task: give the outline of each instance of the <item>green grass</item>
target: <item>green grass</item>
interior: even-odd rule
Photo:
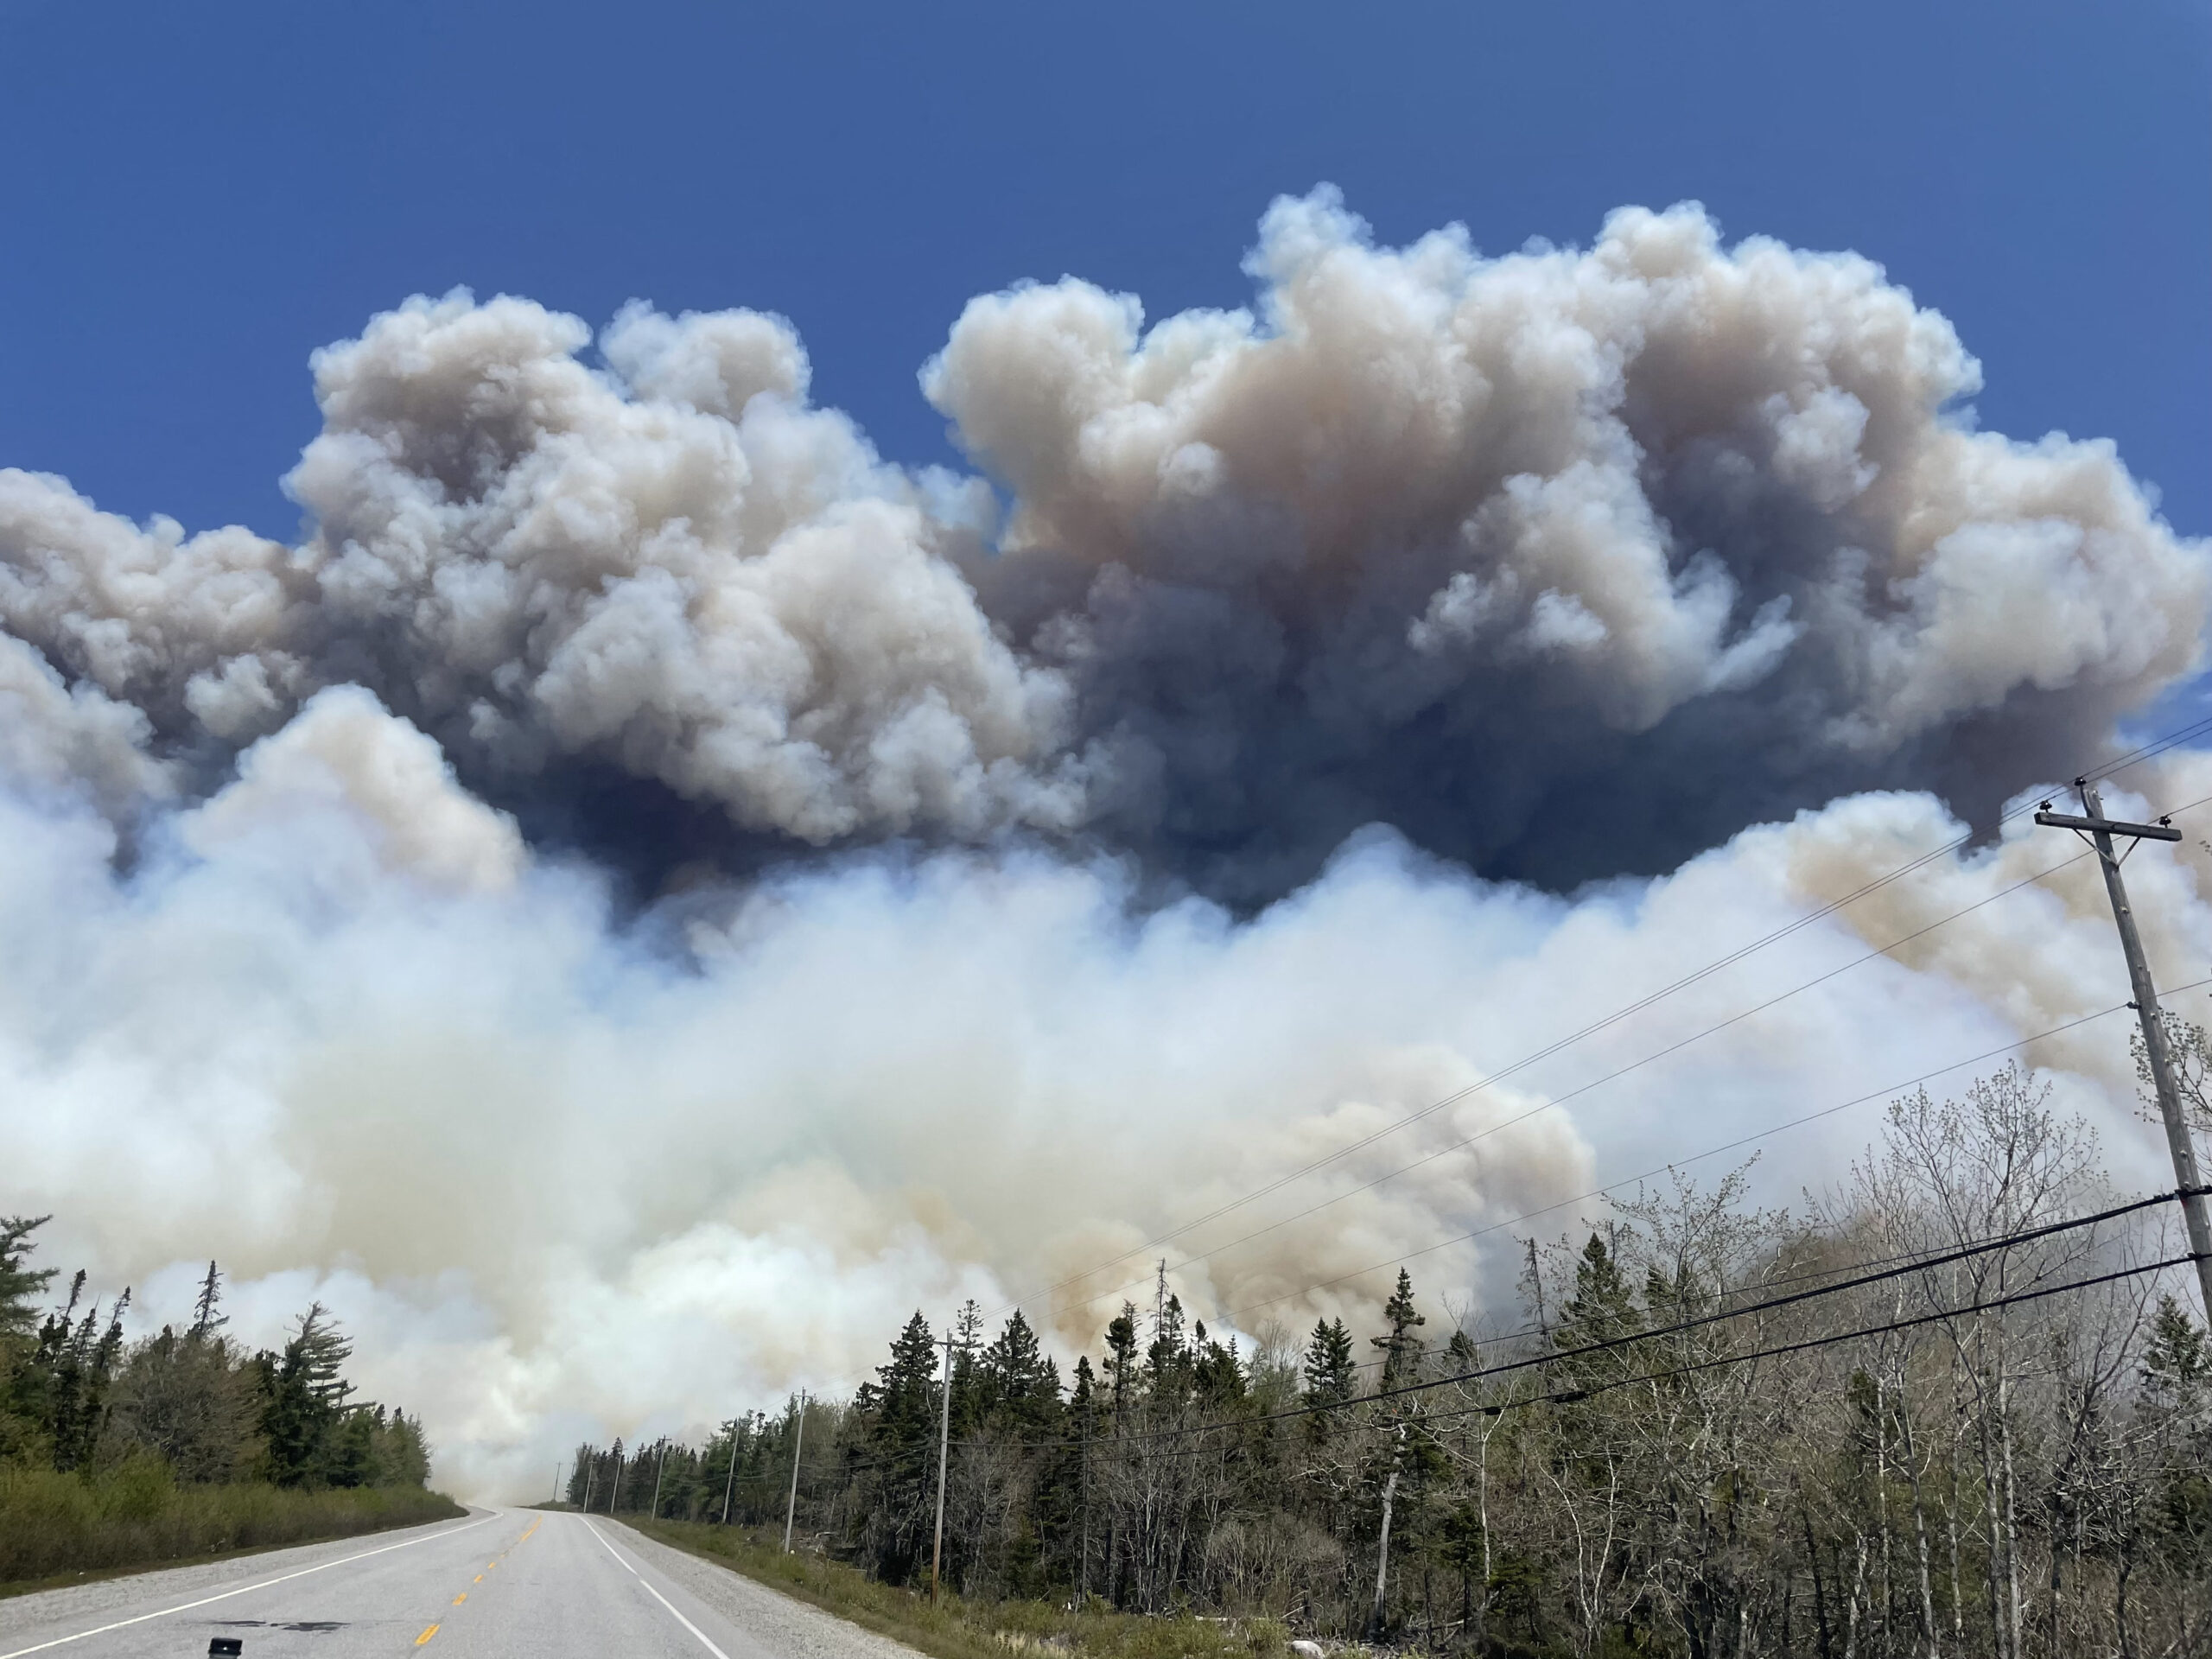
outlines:
[[[178,1487],[162,1463],[136,1459],[95,1476],[60,1475],[48,1470],[0,1467],[0,1594],[12,1594],[90,1578],[294,1544],[339,1538],[458,1516],[466,1511],[441,1494],[414,1489],[359,1489],[309,1492],[259,1484]]]
[[[1272,1619],[1224,1621],[1177,1616],[1150,1618],[1101,1611],[1072,1612],[1043,1601],[974,1601],[949,1594],[934,1608],[920,1593],[871,1580],[855,1567],[814,1554],[782,1553],[779,1542],[734,1529],[620,1517],[642,1532],[940,1659],[1005,1659],[1009,1652],[1046,1652],[1083,1659],[1278,1659],[1287,1654],[1287,1630]]]

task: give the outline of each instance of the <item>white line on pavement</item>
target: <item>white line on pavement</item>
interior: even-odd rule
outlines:
[[[385,1546],[198,1599],[1,1654],[0,1659],[17,1659],[125,1627],[208,1605],[363,1559],[451,1535],[500,1517],[502,1512],[494,1510],[479,1519],[433,1534]]]
[[[691,1634],[717,1659],[729,1659],[723,1651],[668,1600],[650,1581],[646,1580],[587,1519],[583,1523],[614,1558],[634,1578]],[[12,1659],[12,1656],[0,1656],[0,1659]]]

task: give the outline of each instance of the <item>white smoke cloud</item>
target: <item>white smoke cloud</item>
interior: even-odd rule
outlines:
[[[257,752],[247,784],[177,820],[176,850],[122,878],[99,817],[8,805],[0,920],[29,947],[0,969],[0,1154],[12,1206],[54,1210],[54,1260],[87,1260],[108,1288],[137,1281],[147,1318],[176,1314],[194,1267],[212,1254],[238,1277],[240,1328],[263,1340],[317,1294],[353,1323],[369,1389],[428,1414],[445,1479],[470,1492],[527,1496],[578,1433],[690,1428],[795,1386],[849,1386],[916,1305],[939,1319],[968,1295],[988,1306],[1084,1274],[1031,1308],[1065,1344],[1086,1342],[1158,1255],[1198,1311],[1232,1330],[1340,1310],[1370,1320],[1389,1273],[1306,1288],[2108,1006],[2126,994],[2093,872],[2081,867],[1945,926],[1899,963],[1875,963],[1546,1114],[1454,1145],[2058,861],[2069,838],[2025,830],[1982,855],[1948,861],[1539,1066],[1169,1245],[1110,1262],[1148,1237],[1376,1130],[1956,834],[1957,824],[1925,797],[1866,797],[1744,836],[1669,878],[1564,901],[1435,866],[1388,836],[1355,845],[1313,887],[1243,923],[1198,900],[1147,912],[1116,865],[968,855],[835,863],[755,887],[676,965],[613,918],[588,872],[531,861],[474,881],[486,825],[426,810],[453,847],[392,855],[391,778],[313,782],[307,810],[274,791],[290,730]],[[2107,1020],[2035,1052],[2106,1132],[2122,1179],[2160,1179],[2156,1135],[2132,1116],[2124,1024]],[[2193,842],[2131,862],[2165,982],[2202,977],[2212,952],[2212,858]],[[1495,1306],[1520,1235],[1565,1231],[1603,1206],[1584,1201],[1414,1262],[1421,1294]],[[1866,1141],[1877,1106],[1777,1139],[1765,1185],[1785,1199]],[[1431,1161],[1319,1213],[1192,1264],[1204,1252],[1431,1154]],[[2212,760],[2194,760],[2159,781],[2212,794]],[[435,768],[413,773],[433,809],[453,787]],[[281,837],[238,832],[267,803]]]
[[[1059,1343],[1087,1342],[1153,1262],[1217,1327],[1370,1312],[1408,1251],[1423,1297],[1496,1307],[1517,1231],[1560,1231],[1595,1211],[1589,1188],[2109,1007],[2126,995],[2094,871],[2078,864],[1646,1066],[1633,1062],[2043,871],[2071,844],[2013,826],[1491,1088],[1497,1070],[1952,839],[2011,790],[2094,758],[2113,722],[2195,664],[2207,600],[2207,550],[2171,535],[2106,445],[1980,435],[1957,409],[1979,374],[1948,327],[1858,258],[1720,243],[1699,212],[1617,214],[1593,248],[1479,259],[1455,232],[1385,251],[1326,193],[1272,210],[1252,260],[1261,309],[1142,321],[1136,303],[1071,279],[977,300],[924,383],[1013,500],[1003,530],[985,483],[887,466],[842,415],[808,404],[805,354],[780,319],[626,309],[601,336],[521,299],[412,301],[315,359],[323,423],[288,481],[309,518],[300,545],[106,516],[55,479],[0,473],[0,1207],[56,1214],[46,1249],[171,1315],[210,1255],[235,1276],[238,1328],[264,1341],[315,1295],[351,1323],[369,1391],[427,1414],[445,1479],[468,1494],[531,1497],[579,1433],[700,1428],[742,1405],[856,1380],[910,1311],[1026,1296]],[[2124,1025],[2104,1020],[2033,1050],[2107,1135],[2122,1179],[2158,1180],[2158,1141],[2133,1115]],[[2212,855],[2196,838],[2130,863],[2162,980],[2212,975]],[[1871,1106],[1777,1139],[1762,1180],[1783,1199],[1865,1141]],[[1146,1241],[1464,1090],[1447,1108],[1157,1249]],[[2212,795],[2212,758],[2177,755],[2128,773],[2147,811]],[[709,845],[669,829],[671,801],[712,813]]]

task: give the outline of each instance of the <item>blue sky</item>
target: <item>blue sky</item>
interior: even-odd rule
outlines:
[[[63,474],[110,509],[291,533],[297,518],[275,482],[315,429],[306,354],[413,291],[519,291],[601,323],[632,295],[669,309],[750,304],[793,317],[813,353],[817,397],[850,409],[894,459],[951,458],[913,376],[971,294],[1069,270],[1142,296],[1151,314],[1247,297],[1237,262],[1268,199],[1330,180],[1393,242],[1457,219],[1493,252],[1537,237],[1586,242],[1611,206],[1702,199],[1728,232],[1864,251],[1955,321],[1986,368],[1982,423],[2017,434],[2111,435],[2185,532],[2212,531],[2212,15],[2202,5],[2005,3],[1401,5],[1363,8],[944,3],[932,6],[482,3],[113,3],[107,0],[0,0],[0,143],[10,205],[0,236],[0,462]]]

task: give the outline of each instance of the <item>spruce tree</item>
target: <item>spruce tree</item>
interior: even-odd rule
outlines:
[[[316,1301],[301,1316],[296,1333],[281,1351],[259,1356],[263,1405],[261,1420],[269,1476],[279,1486],[306,1486],[359,1483],[359,1471],[365,1465],[366,1449],[355,1433],[341,1440],[347,1397],[354,1391],[341,1372],[353,1351],[323,1305]]]
[[[1356,1375],[1352,1340],[1341,1319],[1317,1322],[1310,1338],[1303,1370],[1308,1404],[1335,1405],[1352,1398]]]
[[[1058,1416],[1059,1385],[1055,1363],[1043,1354],[1036,1333],[1018,1308],[1012,1313],[997,1338],[982,1353],[978,1366],[978,1386],[985,1417],[1006,1423],[1026,1433],[1047,1430]]]
[[[1357,1375],[1351,1336],[1339,1318],[1317,1323],[1311,1335],[1303,1369],[1306,1405],[1322,1408],[1306,1418],[1307,1434],[1316,1441],[1328,1439],[1334,1427],[1335,1408],[1353,1398]]]
[[[1402,1267],[1395,1291],[1383,1311],[1389,1328],[1386,1335],[1370,1339],[1372,1346],[1383,1351],[1384,1362],[1381,1386],[1386,1389],[1416,1380],[1424,1344],[1412,1332],[1427,1321],[1414,1308],[1409,1273]]]
[[[1122,1312],[1109,1325],[1105,1334],[1106,1350],[1103,1366],[1109,1382],[1113,1420],[1118,1429],[1137,1402],[1136,1352],[1138,1340],[1135,1306],[1125,1301]]]
[[[187,1333],[188,1339],[204,1341],[229,1322],[227,1317],[219,1313],[221,1277],[215,1262],[211,1260],[195,1302],[194,1320]]]

